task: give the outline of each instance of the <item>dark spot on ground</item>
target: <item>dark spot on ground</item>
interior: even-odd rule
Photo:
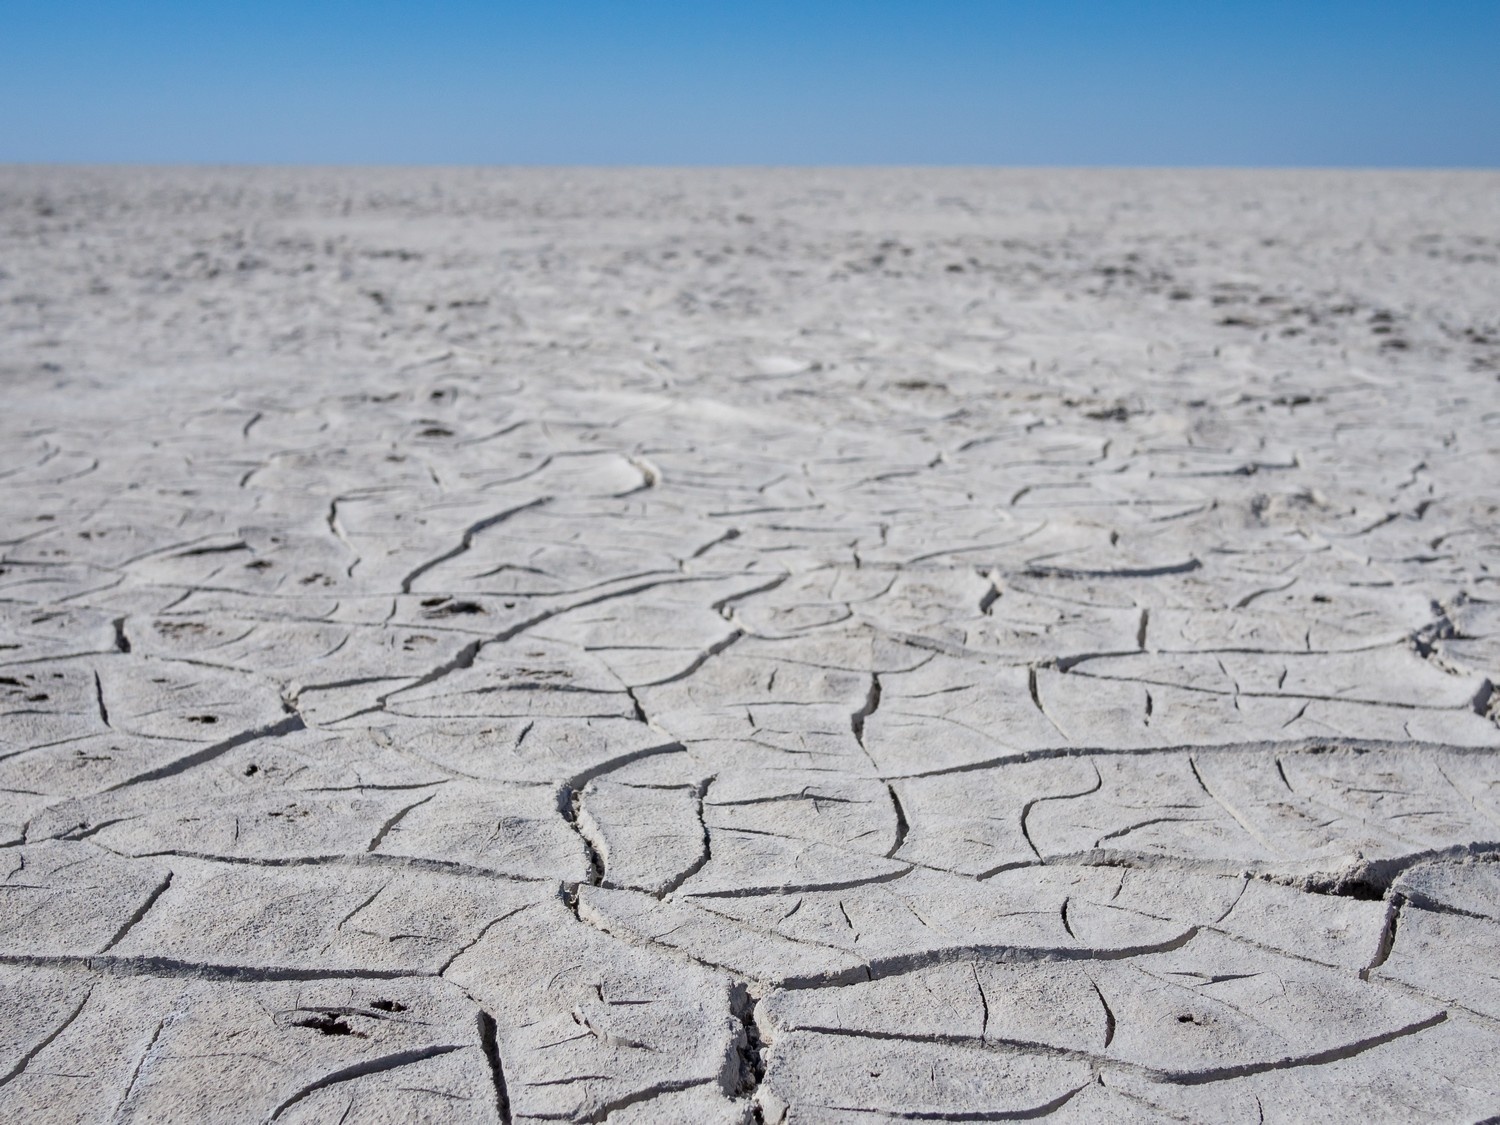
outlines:
[[[478,603],[471,601],[452,601],[438,606],[429,610],[425,615],[429,617],[444,617],[448,616],[485,614],[487,611]]]
[[[352,1028],[344,1018],[330,1013],[321,1013],[294,1022],[294,1026],[309,1028],[328,1036],[350,1036],[360,1038],[368,1037],[364,1033]]]

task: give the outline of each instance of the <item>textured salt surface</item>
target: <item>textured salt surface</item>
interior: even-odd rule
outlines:
[[[0,170],[0,1117],[8,1121],[346,1121],[869,1122],[891,1120],[1472,1120],[1500,1112],[1500,554],[1500,177],[1492,175],[851,172],[127,171]]]

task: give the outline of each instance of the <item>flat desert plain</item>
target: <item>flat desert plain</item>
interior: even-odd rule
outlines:
[[[9,1122],[685,1122],[1480,1120],[1500,1112],[1500,178],[1490,173],[108,169],[0,169],[0,1117]]]

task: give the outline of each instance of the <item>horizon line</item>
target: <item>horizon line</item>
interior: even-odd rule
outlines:
[[[387,169],[418,170],[665,171],[725,170],[760,171],[822,170],[833,171],[888,170],[1054,171],[1391,172],[1500,172],[1500,164],[1289,164],[1213,163],[1197,164],[1067,163],[861,162],[839,163],[790,162],[785,163],[729,162],[674,163],[658,162],[432,162],[428,161],[354,162],[211,160],[134,161],[130,160],[14,160],[0,158],[0,169],[43,168],[230,170],[278,169],[282,170]]]

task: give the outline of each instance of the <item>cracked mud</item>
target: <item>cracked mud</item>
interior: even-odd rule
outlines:
[[[6,169],[0,179],[0,1076],[4,1121],[681,1122],[1480,1120],[1500,1112],[1500,387],[1500,182],[1493,174],[130,171]]]

